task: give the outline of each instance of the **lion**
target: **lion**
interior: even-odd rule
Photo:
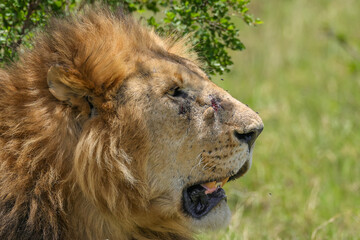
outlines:
[[[36,35],[32,49],[23,49],[18,60],[0,71],[0,239],[191,239],[198,230],[217,229],[228,225],[231,215],[223,185],[244,175],[250,167],[255,140],[264,127],[258,114],[213,83],[204,72],[196,54],[184,38],[176,40],[168,37],[161,37],[126,14],[113,12],[103,7],[90,7],[75,15],[52,19],[47,28]]]

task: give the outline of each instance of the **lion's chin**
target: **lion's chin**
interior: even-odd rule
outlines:
[[[225,199],[224,199],[215,206],[210,212],[200,219],[191,218],[191,226],[192,226],[194,230],[215,230],[227,227],[229,224],[231,217],[231,212],[229,208]]]

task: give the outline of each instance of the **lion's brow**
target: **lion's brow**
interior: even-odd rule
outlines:
[[[154,59],[159,59],[171,62],[182,66],[191,73],[195,75],[200,78],[201,78],[205,77],[203,76],[197,71],[192,67],[189,65],[195,65],[193,62],[188,59],[182,57],[172,53],[162,50],[155,50],[157,51],[153,51],[154,55],[150,57]]]

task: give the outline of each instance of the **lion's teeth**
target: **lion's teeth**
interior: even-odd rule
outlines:
[[[200,185],[202,186],[206,189],[205,192],[205,194],[210,194],[214,192],[218,189],[224,186],[225,184],[229,179],[229,177],[228,177],[224,179],[219,182],[215,181],[202,184]]]
[[[225,184],[229,179],[229,177],[226,178],[219,182],[215,181],[202,184],[201,185],[209,191],[211,191],[211,192],[218,188],[223,187]]]
[[[202,185],[202,186],[208,189],[212,189],[216,187],[216,181],[212,181],[214,182],[210,182],[203,184]]]
[[[221,186],[222,188],[225,184],[225,182],[226,184],[229,179],[229,177],[226,178],[221,181]]]

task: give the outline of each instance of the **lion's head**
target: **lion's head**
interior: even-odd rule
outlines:
[[[2,74],[2,85],[16,84],[29,86],[29,92],[22,92],[27,110],[22,112],[29,122],[38,121],[34,131],[35,136],[42,135],[41,146],[33,147],[33,159],[28,160],[40,165],[41,175],[33,173],[33,185],[26,185],[28,190],[37,185],[37,190],[56,195],[58,201],[50,202],[61,206],[54,209],[61,214],[61,228],[65,232],[63,236],[79,238],[142,239],[174,239],[187,238],[189,230],[218,228],[227,224],[230,218],[230,213],[222,186],[228,181],[232,181],[243,175],[250,167],[255,140],[262,130],[263,125],[259,115],[210,81],[198,65],[195,55],[190,52],[184,41],[175,41],[161,38],[126,16],[113,14],[106,10],[88,10],[82,15],[52,22],[46,33],[39,36],[33,50],[25,53],[20,62]],[[53,194],[47,187],[55,177],[57,186]],[[35,183],[40,180],[45,181],[43,189]],[[15,77],[23,73],[22,82]],[[3,192],[2,199],[10,195]],[[42,208],[40,198],[37,208]],[[51,208],[40,213],[51,212]]]

